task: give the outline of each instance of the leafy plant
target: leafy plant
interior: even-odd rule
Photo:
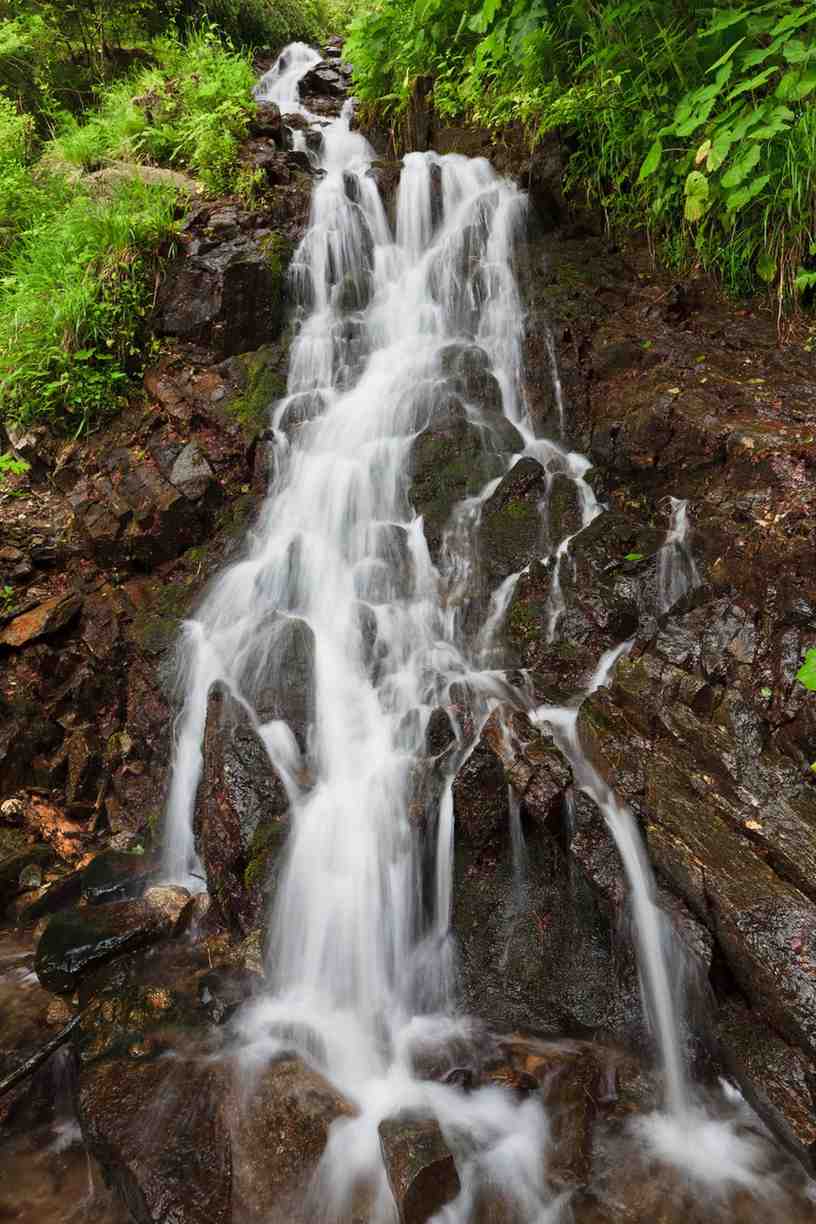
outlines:
[[[796,680],[805,687],[811,691],[816,691],[816,647],[806,651],[805,660],[796,675]]]
[[[489,126],[522,123],[532,142],[558,128],[568,153],[567,186],[603,207],[611,228],[647,227],[673,264],[698,264],[717,273],[729,290],[739,293],[771,286],[782,309],[816,289],[816,0],[793,4],[780,0],[723,7],[699,0],[538,0],[385,0],[361,10],[352,23],[347,53],[355,66],[355,91],[368,104],[397,115],[409,106],[417,77],[432,75],[434,106],[442,116],[462,115]]]

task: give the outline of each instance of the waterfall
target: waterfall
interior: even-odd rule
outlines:
[[[462,1197],[444,1218],[464,1221],[479,1180],[496,1176],[526,1220],[555,1220],[559,1209],[540,1157],[548,1126],[542,1106],[533,1099],[520,1108],[496,1087],[463,1096],[413,1077],[409,1055],[412,1037],[433,1020],[440,1033],[459,1032],[453,1012],[450,925],[454,823],[451,783],[491,710],[510,692],[506,677],[495,671],[492,644],[519,575],[512,575],[493,595],[482,625],[474,629],[452,610],[472,574],[469,539],[495,478],[456,512],[436,565],[410,498],[410,458],[413,442],[450,400],[449,361],[464,345],[493,376],[502,394],[499,412],[521,435],[524,451],[577,483],[584,526],[601,510],[584,476],[589,463],[553,442],[535,438],[525,404],[521,357],[524,317],[512,261],[514,242],[525,215],[525,196],[481,159],[423,153],[406,156],[393,231],[372,174],[373,150],[351,126],[350,105],[324,128],[309,226],[291,265],[299,316],[285,397],[273,408],[274,476],[244,556],[220,575],[185,632],[182,666],[185,701],[179,719],[164,865],[168,877],[187,880],[198,872],[192,830],[208,689],[220,681],[247,710],[290,794],[291,834],[279,877],[268,937],[269,994],[241,1014],[240,1038],[266,1056],[295,1045],[359,1104],[360,1116],[333,1132],[324,1160],[328,1198],[314,1218],[331,1219],[353,1192],[354,1178],[381,1178],[377,1124],[400,1107],[422,1108],[436,1115],[446,1135],[478,1134],[461,1160]],[[578,769],[578,782],[595,794],[620,849],[635,901],[641,970],[675,1109],[685,1105],[685,1083],[666,970],[656,933],[650,870],[633,821],[579,758],[574,711],[543,708],[537,715],[555,726]],[[428,715],[447,701],[453,684],[468,694],[470,738],[461,729],[437,815],[432,919],[422,912],[418,835],[409,818],[415,762],[422,756]],[[295,44],[258,85],[257,97],[303,113],[296,84],[318,59],[310,49]],[[307,645],[310,697],[305,726],[288,727],[285,696],[292,635]],[[569,540],[554,543],[552,635],[560,617],[557,576],[569,560]],[[489,439],[499,426],[479,404],[466,402],[465,414]],[[516,808],[513,839],[518,879],[524,879],[524,846]],[[593,683],[601,685],[625,645],[604,659]]]

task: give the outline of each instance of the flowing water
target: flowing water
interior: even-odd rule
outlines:
[[[414,1075],[417,1050],[470,1034],[470,1023],[454,1014],[455,954],[450,928],[454,827],[451,781],[495,705],[510,698],[523,703],[502,672],[496,637],[519,574],[491,594],[479,626],[462,613],[479,566],[473,541],[482,506],[506,468],[508,426],[523,452],[577,482],[584,526],[601,510],[584,477],[589,462],[552,441],[535,437],[525,405],[521,355],[524,315],[513,267],[514,244],[525,219],[525,196],[482,160],[415,152],[405,158],[393,228],[370,170],[375,153],[352,125],[348,104],[339,119],[324,124],[309,229],[295,256],[292,274],[299,312],[286,396],[274,409],[273,479],[244,557],[220,576],[185,633],[181,656],[184,691],[168,817],[165,867],[168,877],[191,883],[200,875],[191,829],[209,687],[219,679],[247,710],[288,790],[292,829],[269,923],[269,994],[242,1014],[236,1028],[250,1065],[296,1046],[358,1104],[360,1115],[335,1126],[321,1168],[314,1219],[341,1218],[361,1184],[375,1187],[371,1219],[391,1220],[393,1209],[381,1166],[379,1121],[405,1108],[436,1116],[456,1157],[463,1190],[438,1219],[465,1224],[484,1184],[498,1184],[524,1222],[566,1219],[542,1158],[549,1122],[537,1098],[520,1104],[498,1086],[465,1094]],[[636,825],[583,758],[576,734],[577,706],[539,708],[534,717],[552,727],[575,767],[577,782],[598,801],[621,853],[631,889],[645,1002],[663,1059],[670,1117],[687,1116],[689,1099],[665,947],[665,929]],[[480,428],[496,470],[480,493],[456,507],[435,565],[410,498],[412,448],[419,433],[451,409],[450,368],[465,350],[493,375],[501,391],[501,412],[464,402],[466,420]],[[467,695],[449,771],[437,803],[432,897],[424,896],[418,835],[408,816],[430,714],[450,701],[454,685],[459,708]],[[257,96],[303,114],[296,84],[318,58],[311,49],[295,44],[259,84]],[[676,503],[666,550],[663,599],[674,598],[679,560],[688,585],[695,571],[687,544],[685,503]],[[549,634],[556,635],[563,607],[558,575],[570,561],[569,539],[548,543],[553,575]],[[517,808],[513,808],[513,853],[521,885],[527,858]],[[626,643],[603,659],[590,688],[605,684]],[[305,675],[305,694],[292,694],[293,659]]]

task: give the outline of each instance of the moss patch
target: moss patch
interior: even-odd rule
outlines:
[[[286,378],[285,373],[288,350],[288,343],[267,346],[253,353],[243,354],[236,360],[240,362],[242,389],[226,403],[226,412],[239,423],[247,439],[251,441],[267,427],[270,406],[286,393]]]
[[[288,831],[288,823],[281,821],[274,821],[260,824],[256,829],[248,850],[248,861],[244,873],[244,883],[247,888],[265,885],[273,863],[283,847]]]

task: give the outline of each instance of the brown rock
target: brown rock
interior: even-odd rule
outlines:
[[[104,1060],[82,1067],[78,1096],[78,1112],[85,1142],[102,1167],[107,1181],[115,1188],[136,1224],[230,1224],[232,1175],[229,1136],[223,1117],[224,1071],[207,1060],[130,1058]]]
[[[13,648],[19,648],[62,629],[75,617],[82,605],[84,599],[78,593],[72,592],[50,598],[30,611],[15,617],[0,631],[0,644]]]
[[[242,1092],[240,1083],[229,1098],[228,1110],[233,1154],[234,1206],[236,1217],[249,1222],[279,1220],[292,1224],[313,1224],[319,1217],[308,1204],[306,1196],[313,1176],[324,1150],[331,1124],[340,1117],[352,1118],[356,1111],[326,1080],[296,1057],[284,1057],[274,1062]]]
[[[380,1124],[379,1130],[383,1159],[390,1186],[399,1214],[400,1224],[424,1224],[460,1193],[460,1183],[453,1157],[445,1142],[438,1124],[434,1119],[390,1118]]]

